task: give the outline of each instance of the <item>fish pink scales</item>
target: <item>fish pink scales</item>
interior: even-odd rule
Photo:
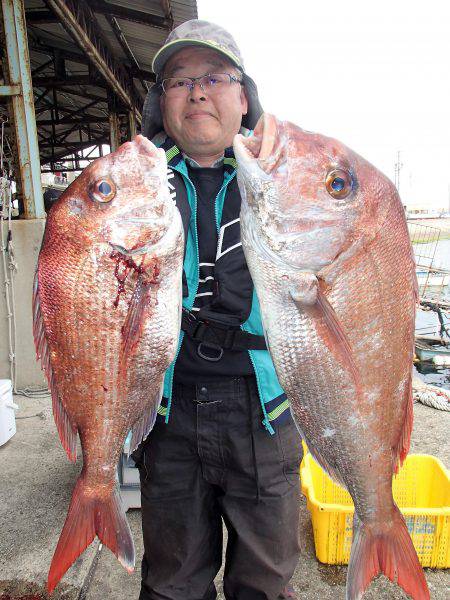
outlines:
[[[48,591],[52,591],[64,573],[97,535],[129,571],[134,566],[134,548],[130,530],[121,503],[115,475],[117,464],[127,433],[133,428],[132,449],[147,435],[153,424],[160,401],[163,375],[175,355],[180,327],[181,277],[184,244],[181,218],[170,197],[167,185],[165,155],[141,135],[127,143],[114,153],[94,161],[61,196],[49,213],[36,273],[33,308],[36,349],[51,388],[54,415],[60,438],[70,460],[75,460],[77,433],[80,438],[83,456],[83,468],[74,489],[68,513],[51,565],[48,580]]]
[[[243,247],[260,302],[265,333],[280,381],[289,398],[293,416],[312,454],[326,471],[349,490],[355,505],[354,535],[347,580],[347,600],[359,600],[373,577],[382,572],[417,600],[430,599],[426,581],[403,518],[392,497],[392,476],[408,452],[412,425],[411,373],[413,353],[415,306],[417,295],[414,262],[402,204],[392,183],[368,162],[335,140],[302,130],[291,123],[278,121],[274,116],[263,115],[251,139],[236,136],[234,146],[238,164],[238,179],[242,195],[241,228]]]

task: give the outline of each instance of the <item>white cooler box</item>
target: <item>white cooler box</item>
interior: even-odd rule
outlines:
[[[15,411],[18,407],[13,401],[11,380],[4,379],[0,379],[0,446],[6,443],[16,432]]]

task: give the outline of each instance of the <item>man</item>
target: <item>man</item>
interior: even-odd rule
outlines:
[[[240,196],[236,180],[236,163],[231,149],[233,138],[242,128],[252,129],[262,111],[254,82],[245,73],[239,50],[230,34],[214,24],[194,19],[174,29],[154,59],[153,68],[158,80],[149,93],[144,108],[143,133],[167,152],[170,188],[183,219],[186,241],[183,281],[183,315],[179,354],[166,374],[162,402],[154,429],[134,456],[140,470],[144,548],[141,600],[211,600],[217,597],[213,581],[222,561],[222,518],[229,532],[223,585],[226,600],[272,600],[296,597],[287,587],[298,559],[298,522],[300,439],[290,416],[289,407],[265,345],[258,304],[241,245],[239,225]]]

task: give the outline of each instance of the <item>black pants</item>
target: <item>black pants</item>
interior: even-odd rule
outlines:
[[[140,600],[215,600],[216,591],[213,581],[222,563],[222,518],[226,524],[228,535],[224,581],[224,592],[227,600],[276,600],[293,573],[298,559],[299,466],[302,451],[300,437],[291,419],[279,426],[273,437],[263,428],[259,399],[254,378],[235,378],[213,383],[203,382],[195,386],[175,385],[172,411],[169,424],[158,423],[142,447],[136,453],[141,479],[144,551]]]

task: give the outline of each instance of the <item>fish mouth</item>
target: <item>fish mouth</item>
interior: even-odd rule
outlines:
[[[252,136],[246,137],[239,134],[235,136],[233,145],[235,153],[239,163],[243,166],[249,168],[257,166],[263,172],[267,175],[274,175],[276,170],[280,168],[285,161],[284,143],[285,139],[282,123],[277,120],[275,116],[264,112],[259,119]]]
[[[159,162],[161,160],[165,157],[164,151],[153,144],[149,139],[142,135],[138,133],[135,137],[130,144],[132,144],[137,152],[137,154],[147,159],[151,159],[151,161]]]
[[[167,163],[165,154],[163,149],[157,147],[148,139],[140,133],[131,140],[123,144],[113,153],[115,168],[120,170],[124,169],[123,184],[125,187],[130,184],[130,163],[139,179],[144,179],[149,176],[156,176],[165,177]]]

